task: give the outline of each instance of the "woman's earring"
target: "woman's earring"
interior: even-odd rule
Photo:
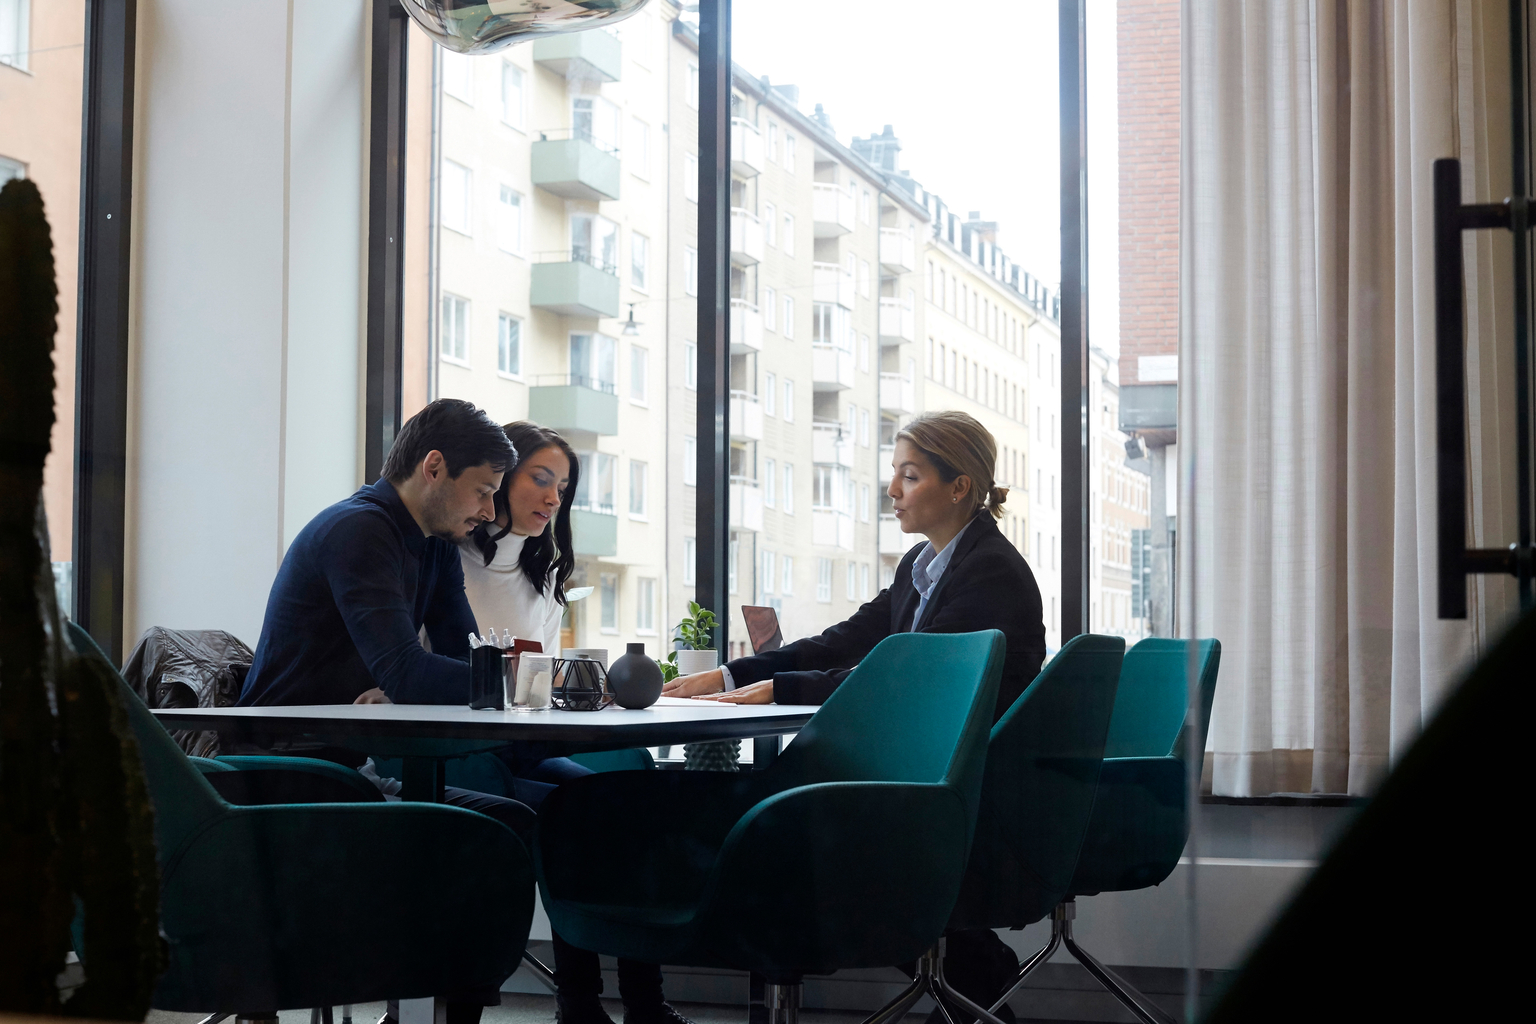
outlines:
[[[958,501],[958,497],[952,498],[952,503],[957,503]]]

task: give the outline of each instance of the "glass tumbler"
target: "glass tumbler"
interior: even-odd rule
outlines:
[[[525,652],[518,656],[516,682],[510,710],[518,712],[532,712],[550,710],[553,678],[553,655]]]

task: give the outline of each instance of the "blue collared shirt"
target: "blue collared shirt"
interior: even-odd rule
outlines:
[[[959,540],[969,528],[970,522],[940,551],[936,551],[931,541],[927,543],[913,564],[911,575],[911,581],[920,598],[911,626],[914,630],[921,621],[928,602],[955,551]]]

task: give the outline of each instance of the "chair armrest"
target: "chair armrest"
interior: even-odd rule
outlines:
[[[626,903],[671,903],[696,901],[731,827],[760,799],[765,784],[752,773],[638,771],[601,772],[563,783],[544,800],[537,819],[534,860],[540,883],[549,898],[601,903],[610,896]]]
[[[966,865],[969,827],[967,804],[955,787],[940,784],[852,782],[815,784],[788,790],[761,801],[734,826],[721,851],[705,897],[703,914],[709,934],[704,943],[732,949],[731,960],[765,969],[812,971],[882,966],[914,959],[940,937],[955,902]]]
[[[1188,836],[1188,817],[1185,805],[1185,771],[1183,762],[1175,757],[1105,758],[1090,822],[1070,889],[1080,896],[1103,891],[1124,891],[1160,884],[1175,868]]]
[[[213,763],[234,771],[239,775],[209,773],[203,766],[198,766],[209,782],[228,802],[239,804],[382,802],[383,797],[377,787],[357,770],[323,759],[292,756],[258,755],[220,756]]]
[[[161,918],[173,959],[155,999],[158,1008],[181,1009],[226,1005],[231,971],[239,971],[238,986],[252,1006],[302,1006],[438,995],[498,986],[517,966],[533,915],[533,875],[527,850],[510,829],[482,815],[440,804],[330,804],[230,808],[168,858],[162,869]]]

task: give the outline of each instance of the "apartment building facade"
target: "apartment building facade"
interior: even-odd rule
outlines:
[[[1089,630],[1097,633],[1119,635],[1132,642],[1149,634],[1147,591],[1150,583],[1149,536],[1150,514],[1150,475],[1147,457],[1128,459],[1126,444],[1129,436],[1120,429],[1120,385],[1116,359],[1098,348],[1091,348],[1088,398],[1091,493],[1089,520],[1090,570]]]

